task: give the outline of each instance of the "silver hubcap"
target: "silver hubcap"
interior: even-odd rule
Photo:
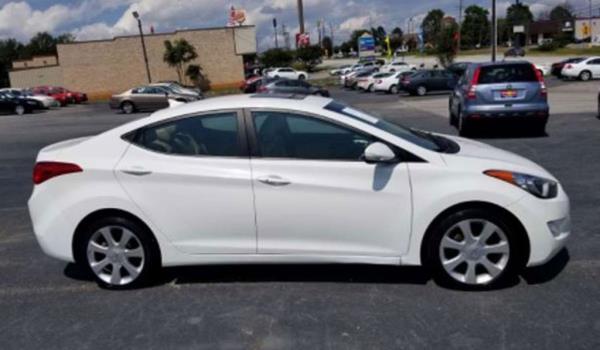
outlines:
[[[427,91],[425,87],[419,87],[417,90],[418,95],[422,96],[426,94]]]
[[[462,283],[473,285],[487,284],[494,280],[504,271],[508,263],[510,250],[506,235],[500,228],[491,222],[483,219],[470,219],[459,222],[448,230],[444,235],[441,241],[439,251],[441,263],[445,271],[454,279]]]
[[[131,114],[133,111],[133,105],[132,105],[128,103],[123,106],[123,108],[124,112],[128,114]]]
[[[589,80],[590,75],[589,74],[588,72],[583,72],[582,75],[582,80]]]
[[[19,115],[23,115],[25,112],[25,108],[22,106],[17,106],[16,109],[16,113]]]
[[[392,94],[394,94],[398,93],[398,90],[396,86],[392,86],[391,91]]]
[[[134,281],[140,274],[144,266],[144,250],[139,240],[135,234],[126,228],[121,226],[108,226],[100,229],[94,233],[88,243],[87,250],[87,254],[88,262],[92,270],[98,278],[107,283],[113,285],[125,285]]]

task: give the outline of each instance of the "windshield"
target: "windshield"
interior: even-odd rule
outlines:
[[[412,130],[408,128],[391,123],[367,113],[345,105],[338,102],[334,101],[325,106],[325,109],[331,111],[344,115],[368,124],[416,145],[427,149],[433,151],[439,152],[443,151],[442,147],[430,136],[426,133]]]

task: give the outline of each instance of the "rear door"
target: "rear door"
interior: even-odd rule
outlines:
[[[116,167],[116,176],[128,195],[165,235],[176,248],[190,254],[247,254],[256,252],[256,238],[254,200],[251,181],[251,171],[242,119],[239,111],[216,111],[204,114],[173,119],[149,126],[137,131],[130,146]]]
[[[522,103],[533,102],[540,97],[541,87],[532,64],[526,63],[507,63],[507,64],[484,66],[481,68],[476,91],[478,101],[483,104],[500,105],[509,106],[514,103]]]

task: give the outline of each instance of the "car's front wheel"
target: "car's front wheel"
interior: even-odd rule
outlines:
[[[579,77],[581,81],[589,81],[591,78],[592,77],[591,72],[587,71],[584,71],[580,73]]]
[[[444,218],[432,227],[426,243],[426,263],[433,271],[437,280],[442,284],[463,288],[476,289],[498,287],[514,276],[524,264],[523,244],[519,244],[519,231],[507,216],[494,211],[473,208],[457,211]]]
[[[157,243],[151,233],[144,227],[134,221],[120,217],[109,217],[93,222],[85,228],[75,247],[76,260],[83,265],[92,274],[99,285],[106,288],[115,289],[123,289],[139,287],[147,283],[154,277],[160,266],[160,255]]]
[[[20,116],[24,115],[26,112],[26,108],[22,105],[17,105],[15,108],[15,114],[19,115]]]
[[[134,104],[132,102],[126,101],[121,104],[121,108],[122,112],[126,114],[130,114],[134,113],[136,109]]]

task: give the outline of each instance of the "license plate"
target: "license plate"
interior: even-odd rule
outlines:
[[[505,90],[501,91],[501,96],[504,98],[512,98],[517,97],[517,91],[513,90]]]

